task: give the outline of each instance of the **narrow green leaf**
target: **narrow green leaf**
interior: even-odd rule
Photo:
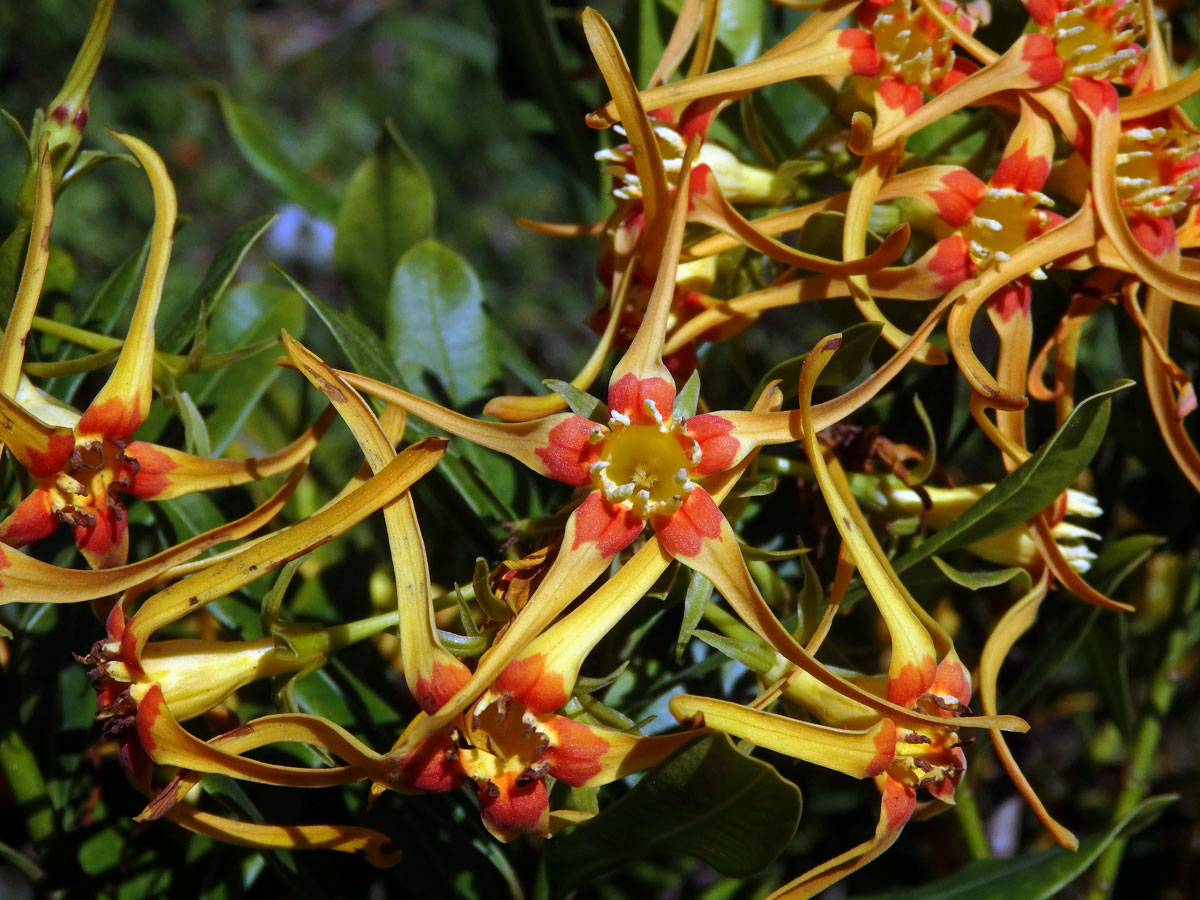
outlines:
[[[776,655],[758,642],[741,640],[733,638],[703,629],[694,629],[692,634],[724,655],[761,675],[770,670],[777,662]]]
[[[825,600],[825,594],[818,574],[811,560],[811,554],[807,553],[800,556],[800,565],[804,577],[803,586],[798,597],[798,623],[796,631],[796,639],[803,644],[807,644],[815,632],[821,618],[821,613]]]
[[[57,192],[60,196],[63,190],[80,176],[101,163],[109,161],[120,161],[136,167],[138,166],[136,159],[130,153],[112,153],[100,150],[91,149],[80,152],[69,169],[64,174],[59,184]]]
[[[933,474],[937,460],[937,442],[932,422],[919,397],[914,394],[913,399],[914,408],[926,433],[928,445],[928,450],[925,456],[917,466],[910,470],[908,477],[910,484],[921,484]]]
[[[1022,590],[1028,590],[1030,583],[1029,571],[1022,567],[1012,567],[1003,569],[974,572],[968,572],[957,569],[935,555],[931,560],[951,581],[960,586],[973,590],[979,590],[1000,585],[1016,579],[1022,586]]]
[[[1123,381],[1082,401],[1059,430],[1024,463],[1008,475],[950,526],[937,533],[894,562],[895,571],[901,572],[934,554],[957,548],[1021,524],[1053,502],[1075,479],[1090,462],[1098,449],[1108,423],[1113,395],[1131,386],[1133,381]]]
[[[1128,625],[1127,616],[1099,616],[1083,640],[1082,647],[1093,677],[1091,682],[1098,690],[1127,747],[1132,747],[1137,716],[1130,688],[1128,660],[1129,656]]]
[[[173,395],[176,411],[184,425],[186,446],[187,452],[204,457],[212,457],[210,434],[204,417],[194,401],[187,391],[181,391]]]
[[[279,267],[272,267],[300,294],[326,326],[346,356],[346,360],[354,370],[360,374],[395,385],[401,384],[400,375],[378,334],[353,317],[345,315],[327,304]]]
[[[686,419],[695,416],[699,400],[700,388],[700,379],[698,371],[693,372],[677,395],[673,407],[673,414]]]
[[[607,422],[609,415],[609,411],[606,404],[591,394],[580,390],[569,383],[555,379],[544,379],[542,383],[547,388],[560,395],[574,413],[587,419],[599,422]]]
[[[1082,842],[1077,852],[1059,849],[1040,854],[1013,859],[993,859],[971,863],[949,877],[919,888],[883,894],[859,895],[850,900],[1047,900],[1059,896],[1059,892],[1089,869],[1109,844],[1119,836],[1133,833],[1177,799],[1174,795],[1151,797],[1141,803],[1124,819],[1106,831]]]
[[[221,455],[237,434],[267,389],[284,372],[275,364],[278,353],[278,347],[269,346],[251,356],[216,372],[185,376],[180,382],[187,385],[198,407],[204,411],[213,453]],[[232,348],[267,338],[276,338],[283,328],[298,337],[304,335],[305,309],[302,299],[293,291],[279,286],[260,284],[240,284],[228,293],[228,297],[209,322],[208,346],[215,350]]]
[[[683,604],[683,615],[677,640],[675,658],[679,661],[692,635],[703,616],[705,608],[711,597],[714,589],[712,582],[694,570],[690,576]]]
[[[484,311],[482,289],[477,276],[463,257],[433,240],[425,240],[408,249],[397,266],[389,289],[386,328],[386,345],[398,364],[402,377],[411,385],[420,384],[423,373],[431,373],[441,382],[456,407],[482,396],[501,372],[491,339],[491,325]]]
[[[433,236],[435,199],[432,185],[425,171],[403,141],[392,122],[386,121],[376,147],[351,176],[337,212],[334,248],[334,266],[350,290],[356,312],[367,321],[379,325],[383,324],[380,300],[387,295],[395,268],[405,252],[416,243]]]
[[[174,311],[172,324],[158,342],[159,349],[171,353],[178,353],[185,347],[195,330],[195,323],[202,310],[207,310],[209,316],[214,314],[230,283],[249,251],[261,236],[269,229],[276,219],[276,215],[268,215],[253,220],[238,227],[222,242],[203,278],[190,297],[183,305]]]
[[[215,97],[226,126],[244,160],[267,182],[286,198],[326,221],[334,221],[338,211],[336,201],[326,188],[315,182],[297,164],[287,157],[280,145],[278,136],[267,121],[256,112],[233,100],[228,91],[220,85],[210,84],[205,86]]]
[[[801,811],[800,791],[767,764],[739,753],[724,734],[707,734],[682,747],[648,773],[625,796],[569,834],[560,835],[546,846],[545,867],[550,896],[562,897],[572,889],[606,871],[658,854],[680,854],[699,858],[726,876],[744,877],[762,869],[780,854],[794,833]]]

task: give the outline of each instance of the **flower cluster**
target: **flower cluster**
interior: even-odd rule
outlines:
[[[176,195],[165,163],[146,141],[111,131],[150,181],[154,217],[142,278],[121,338],[37,314],[50,257],[56,199],[76,175],[91,89],[113,10],[101,0],[76,68],[27,136],[29,160],[18,203],[23,264],[0,346],[0,439],[13,461],[9,512],[0,524],[0,604],[91,603],[107,625],[86,655],[98,694],[99,735],[149,802],[139,819],[166,819],[207,836],[259,849],[340,849],[389,866],[399,853],[391,837],[367,826],[249,822],[200,809],[192,789],[211,774],[290,789],[369,783],[370,798],[464,791],[497,841],[549,837],[603,814],[594,789],[657,765],[701,734],[720,733],[879,788],[878,824],[859,844],[790,878],[771,897],[809,898],[883,854],[908,824],[953,806],[975,735],[988,734],[1017,790],[1059,845],[1077,846],[1022,773],[1003,736],[1030,726],[998,705],[999,668],[1053,586],[1116,616],[1130,609],[1087,582],[1102,536],[1069,520],[1104,516],[1098,501],[1072,486],[1095,453],[1110,394],[1084,398],[1076,377],[1084,328],[1111,305],[1139,348],[1150,409],[1180,474],[1200,491],[1200,457],[1185,425],[1195,397],[1170,326],[1175,306],[1200,307],[1200,136],[1181,107],[1197,80],[1177,77],[1149,3],[1115,0],[1025,0],[1030,25],[1005,49],[986,45],[987,4],[943,0],[825,0],[758,58],[716,69],[720,3],[686,0],[648,83],[638,86],[612,28],[595,10],[582,11],[582,30],[610,101],[587,116],[585,126],[614,133],[595,161],[610,186],[607,218],[587,225],[525,222],[539,236],[594,236],[600,311],[579,318],[601,333],[579,373],[546,394],[496,396],[477,417],[363,363],[361,329],[334,330],[349,366],[283,332],[277,378],[327,411],[267,454],[231,459],[192,439],[197,410],[178,379],[232,365],[264,348],[209,354],[199,332],[188,354],[166,352],[155,336],[176,224]],[[507,534],[481,550],[475,574],[430,570],[448,556],[427,546],[418,517],[446,511],[474,452],[475,444],[531,469],[529,518],[487,522]],[[361,640],[383,651],[385,632],[398,634],[391,691],[410,718],[387,750],[374,749],[353,729],[295,705],[294,684]],[[378,512],[393,608],[341,623],[287,621],[280,607],[292,572],[331,539],[366,540]],[[580,674],[603,641],[661,613],[648,597],[678,598],[687,581],[684,624],[654,665],[679,669],[668,728],[633,722],[608,679]],[[939,465],[930,417],[916,400],[930,446],[921,450],[885,436],[880,406],[906,404],[914,375],[949,363],[961,377],[956,427],[978,449],[967,465]],[[799,82],[827,101],[828,117],[783,160],[755,136],[755,112],[776,86]],[[249,511],[205,530],[175,520],[175,544],[160,539],[143,504],[274,479]],[[1013,605],[963,658],[955,646],[961,611],[991,621],[975,587],[1012,582]],[[260,634],[234,633],[219,604],[273,571],[282,574],[263,602]],[[237,700],[270,679],[276,710],[239,721]],[[77,359],[26,359],[45,337],[95,351]],[[764,378],[728,405],[736,353]],[[910,567],[933,559],[960,589],[907,580]],[[685,650],[735,675],[721,684],[679,662]],[[44,552],[65,524],[85,564]],[[187,436],[188,451],[138,438],[144,426]],[[331,444],[339,458],[311,480],[308,458]],[[756,516],[776,515],[771,544],[755,546]],[[183,425],[166,431],[151,415],[160,401]],[[112,365],[102,382],[64,378]],[[956,550],[976,571],[960,572],[943,557]],[[303,763],[279,748],[299,744],[313,750]],[[586,392],[607,375],[603,400]],[[793,359],[764,355],[790,343]]]

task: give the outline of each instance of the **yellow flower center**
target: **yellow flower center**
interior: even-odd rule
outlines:
[[[930,27],[931,21],[921,13],[913,14],[911,0],[895,0],[890,5],[879,11],[871,27],[882,62],[879,75],[896,77],[929,93],[932,84],[950,72],[955,59],[953,37],[939,27]]]
[[[1143,31],[1140,6],[1135,0],[1080,0],[1076,5],[1057,14],[1046,32],[1055,42],[1056,51],[1065,64],[1066,77],[1119,78],[1136,64],[1141,52],[1133,43]]]
[[[970,257],[977,267],[982,269],[1008,260],[1012,252],[1027,243],[1031,220],[1040,228],[1047,228],[1052,220],[1041,207],[1053,205],[1050,198],[1038,191],[1024,192],[1011,188],[989,187],[984,197],[978,205],[972,219],[964,231]],[[1040,269],[1030,274],[1035,278],[1045,278],[1044,274]]]
[[[697,443],[681,433],[681,422],[675,418],[664,420],[654,409],[653,414],[659,425],[629,424],[619,413],[610,420],[610,433],[605,437],[599,460],[593,464],[591,472],[595,486],[611,504],[627,504],[635,514],[643,518],[653,515],[669,515],[677,510],[695,487],[689,476],[700,459],[700,449]],[[689,445],[689,453],[682,448]]]
[[[113,507],[115,501],[109,495],[110,486],[127,487],[139,468],[136,460],[126,456],[122,444],[105,439],[77,445],[64,471],[55,476],[49,488],[54,515],[62,521],[79,527],[91,527],[96,524],[98,511],[103,507]]]
[[[498,781],[503,773],[516,774],[518,784],[544,776],[549,767],[539,761],[551,741],[541,729],[538,717],[526,711],[521,702],[489,693],[485,695],[470,714],[461,717],[458,732],[458,746],[463,769],[479,782]]]
[[[954,752],[963,743],[954,727],[954,718],[959,712],[959,703],[955,698],[945,695],[935,697],[929,693],[918,699],[916,706],[920,711],[948,716],[946,726],[924,725],[912,728],[897,727],[895,759],[888,770],[890,776],[914,788],[937,783],[957,777],[963,769],[962,754]]]

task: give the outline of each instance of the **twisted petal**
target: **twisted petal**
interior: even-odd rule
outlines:
[[[264,526],[279,513],[298,485],[307,467],[302,463],[294,469],[287,481],[263,504],[245,516],[210,530],[137,563],[102,570],[88,571],[62,568],[30,557],[14,549],[0,547],[0,605],[17,602],[60,603],[88,601],[118,593],[135,586],[151,583],[164,573],[218,544],[243,537]],[[4,525],[16,529],[19,523],[14,514]],[[213,563],[212,559],[203,561],[205,565]]]
[[[985,714],[994,714],[997,707],[997,681],[1001,665],[1016,641],[1035,622],[1038,609],[1049,587],[1049,571],[1044,571],[1037,581],[1024,596],[1014,604],[993,629],[980,658],[979,685],[980,701]],[[1004,767],[1026,801],[1042,823],[1060,845],[1072,850],[1077,848],[1078,842],[1074,835],[1051,816],[1018,766],[1002,734],[992,729],[989,734]]]
[[[432,712],[453,695],[469,676],[469,670],[440,644],[434,622],[426,553],[411,495],[407,493],[397,501],[386,506],[383,511],[396,583],[400,625],[401,655],[407,685],[423,710]],[[397,455],[380,423],[363,399],[325,363],[285,333],[282,340],[290,359],[312,384],[324,393],[347,424],[363,452],[372,471],[377,474]]]
[[[757,745],[858,778],[872,777],[886,770],[895,757],[896,727],[891,719],[883,718],[866,730],[845,730],[799,720],[723,700],[682,694],[670,698],[670,710],[681,723],[696,718],[708,727],[748,740]]]
[[[76,430],[80,436],[98,435],[116,440],[127,440],[148,415],[151,401],[154,353],[154,326],[169,261],[176,216],[175,192],[162,160],[150,146],[133,136],[112,132],[113,136],[131,151],[145,170],[154,194],[155,216],[151,237],[151,247],[141,288],[127,336],[113,371],[108,380],[84,413]]]

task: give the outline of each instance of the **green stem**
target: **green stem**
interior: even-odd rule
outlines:
[[[70,342],[94,351],[102,351],[122,347],[124,340],[101,335],[91,331],[40,316],[34,316],[32,320],[32,326],[39,331],[61,338]]]
[[[1200,596],[1200,578],[1195,578],[1188,587],[1181,606],[1180,615],[1167,637],[1165,652],[1148,688],[1144,707],[1145,711],[1135,736],[1121,791],[1118,795],[1112,818],[1115,824],[1130,814],[1145,795],[1163,729],[1163,722],[1168,712],[1180,679],[1179,669],[1187,653],[1195,643],[1197,635],[1192,621]],[[1087,900],[1106,900],[1110,897],[1128,839],[1119,837],[1107,847],[1095,867]]]
[[[968,851],[973,860],[983,860],[991,857],[983,822],[970,781],[964,778],[955,790],[955,815]]]
[[[779,456],[760,454],[757,458],[757,464],[761,470],[781,475],[810,479],[814,477],[812,467],[807,463]]]

